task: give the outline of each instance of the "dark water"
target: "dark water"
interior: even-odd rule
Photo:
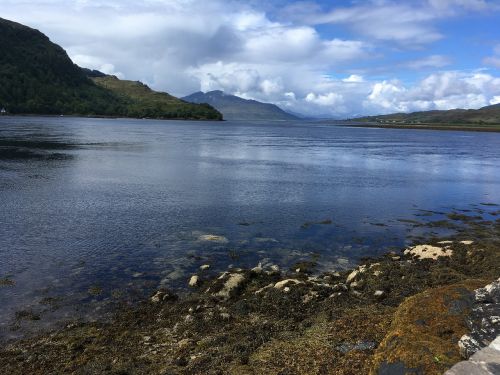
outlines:
[[[57,118],[4,118],[0,119],[0,276],[15,284],[0,287],[0,335],[15,336],[28,326],[42,327],[64,317],[97,316],[116,301],[132,301],[159,286],[185,286],[190,274],[202,264],[211,264],[213,273],[229,266],[253,266],[262,261],[286,267],[299,260],[316,260],[322,268],[344,268],[363,256],[374,255],[410,243],[415,232],[397,219],[419,218],[424,210],[446,211],[454,208],[500,202],[500,134],[490,133],[350,128],[304,123],[289,124],[194,122]],[[14,321],[15,311],[29,311],[42,318],[37,322]],[[209,234],[224,236],[227,241],[206,241],[202,236]],[[331,224],[303,224],[331,220]]]

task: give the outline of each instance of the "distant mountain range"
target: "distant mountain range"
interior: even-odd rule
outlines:
[[[38,114],[140,117],[170,119],[206,119],[221,120],[223,115],[209,105],[200,105],[184,102],[165,93],[157,93],[137,82],[121,81],[114,77],[107,76],[100,72],[81,68],[74,64],[63,49],[50,41],[48,37],[38,31],[17,23],[0,18],[0,109],[5,108],[10,114]]]
[[[297,120],[299,117],[286,112],[274,104],[264,103],[257,101],[244,99],[237,96],[226,94],[222,91],[217,90],[205,93],[198,92],[182,98],[182,100],[193,103],[206,103],[212,106],[222,113],[225,120]]]
[[[474,109],[467,110],[463,109],[425,111],[409,113],[399,113],[384,115],[370,116],[353,119],[353,121],[384,123],[409,124],[458,124],[487,125],[500,124],[500,104],[496,104],[474,110]]]

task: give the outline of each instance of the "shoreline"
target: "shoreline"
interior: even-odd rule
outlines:
[[[436,124],[422,124],[418,125],[414,124],[406,125],[408,124],[390,124],[368,123],[355,123],[353,124],[344,123],[336,125],[350,127],[375,128],[402,129],[430,130],[447,131],[445,130],[454,131],[464,131],[487,132],[500,132],[500,124],[496,124],[491,127],[483,126],[466,125],[452,124],[448,125]]]
[[[218,120],[212,119],[201,119],[179,118],[148,118],[126,117],[115,116],[93,115],[59,115],[37,114],[3,114],[5,115],[0,115],[0,119],[10,117],[15,118],[30,117],[53,118],[72,118],[95,119],[110,119],[121,120],[119,119],[128,120],[144,120],[167,121],[180,121],[215,122],[224,122],[228,120],[222,119]]]
[[[394,365],[409,369],[419,368],[427,374],[441,374],[461,359],[458,341],[468,330],[464,322],[471,310],[470,297],[475,290],[497,279],[500,275],[500,219],[487,222],[464,217],[465,230],[449,238],[432,238],[418,246],[364,260],[354,269],[315,274],[313,263],[297,264],[294,269],[281,270],[273,264],[259,265],[251,269],[234,268],[222,273],[211,274],[204,266],[189,281],[191,292],[181,296],[169,289],[160,289],[136,306],[120,308],[110,322],[74,322],[61,329],[27,339],[10,342],[0,352],[0,359],[10,374],[84,371],[133,373],[214,374],[277,374],[286,369],[290,374],[345,373],[377,373]]]

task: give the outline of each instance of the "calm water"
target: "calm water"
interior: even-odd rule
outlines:
[[[423,210],[444,210],[500,201],[500,134],[488,133],[349,128],[305,123],[225,123],[130,120],[109,120],[62,118],[17,118],[1,117],[0,123],[0,277],[14,281],[14,286],[0,286],[0,335],[13,337],[29,327],[42,327],[64,317],[97,316],[116,301],[131,301],[159,286],[185,286],[190,274],[202,264],[212,264],[212,273],[231,266],[255,266],[259,260],[287,267],[297,260],[314,259],[324,268],[346,268],[362,256],[379,254],[392,246],[400,247],[410,242],[415,232],[396,219],[419,217]],[[35,323],[22,321],[16,332],[13,318],[18,310],[27,310],[39,315],[41,319]],[[224,236],[228,241],[214,242],[202,240],[205,234]],[[302,225],[329,219],[331,224]]]

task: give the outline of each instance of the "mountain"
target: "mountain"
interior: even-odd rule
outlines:
[[[150,96],[155,98],[154,103],[149,103],[144,95],[140,98],[124,95],[103,85],[96,84],[89,77],[96,79],[104,79],[102,73],[81,68],[74,64],[63,49],[50,41],[48,37],[36,30],[14,22],[0,18],[0,109],[5,107],[10,114],[56,114],[170,118],[211,119],[221,119],[221,114],[211,107],[194,105],[177,100],[173,101],[170,96],[160,106],[158,96],[150,90]]]
[[[208,103],[221,112],[226,120],[297,120],[297,117],[284,111],[274,104],[264,103],[253,100],[248,100],[232,95],[225,94],[224,92],[217,90],[205,93],[199,92],[187,96],[182,99],[188,102],[195,103]]]
[[[355,121],[385,123],[412,124],[461,124],[484,125],[491,125],[500,124],[500,104],[495,104],[475,110],[456,109],[450,110],[438,110],[418,112],[408,113],[398,113],[386,115],[375,116],[371,116],[354,119]]]

